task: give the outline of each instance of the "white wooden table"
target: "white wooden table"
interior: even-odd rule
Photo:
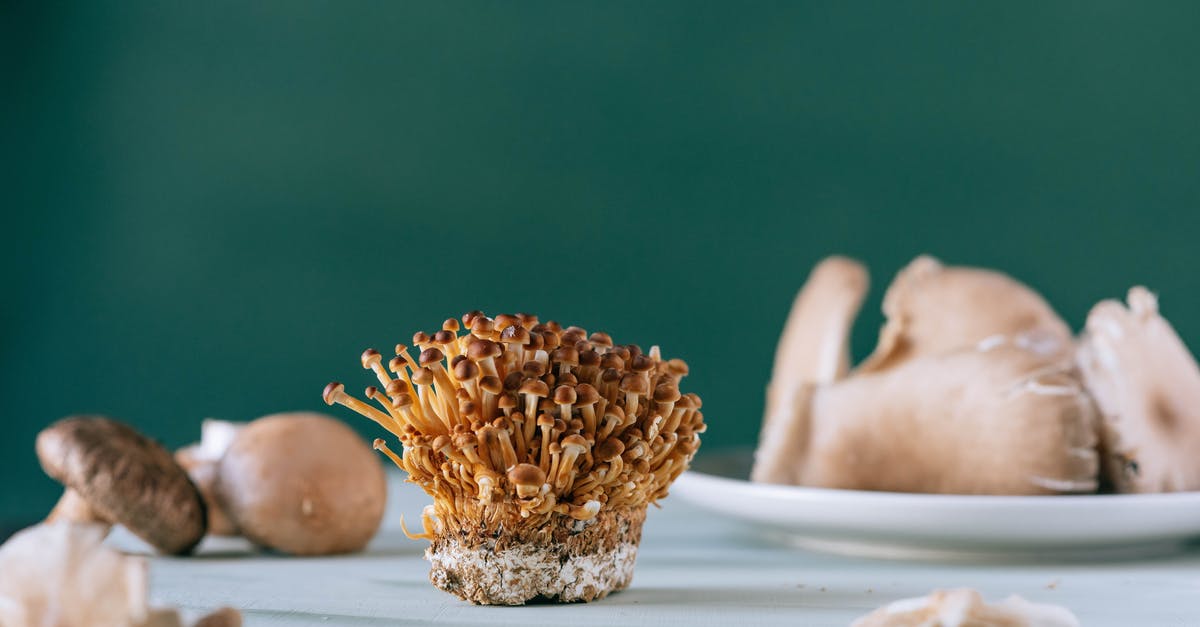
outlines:
[[[1155,560],[1059,565],[956,565],[882,561],[824,555],[780,546],[753,536],[747,526],[712,516],[676,498],[667,498],[663,510],[650,510],[631,588],[592,604],[474,607],[434,588],[427,580],[428,566],[422,556],[426,542],[407,540],[398,529],[399,513],[416,522],[429,497],[394,474],[385,528],[363,554],[325,558],[294,558],[248,552],[243,541],[206,541],[199,556],[185,558],[153,557],[151,587],[155,602],[181,607],[189,617],[224,604],[241,608],[247,625],[386,625],[417,624],[558,625],[670,624],[689,625],[843,625],[893,599],[923,595],[937,587],[974,587],[992,600],[1016,593],[1030,600],[1066,605],[1088,626],[1200,625],[1200,549]],[[131,548],[129,536],[117,533],[111,542]]]

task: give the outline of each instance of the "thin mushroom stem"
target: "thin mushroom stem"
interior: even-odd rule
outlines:
[[[111,526],[113,523],[98,512],[75,490],[67,488],[47,517],[44,522],[50,523],[58,521],[67,521],[75,523],[96,523]]]

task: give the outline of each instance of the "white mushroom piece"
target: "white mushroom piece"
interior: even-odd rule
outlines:
[[[1103,475],[1117,492],[1162,492],[1200,490],[1200,400],[1200,370],[1193,356],[1167,320],[1159,314],[1156,296],[1141,286],[1129,289],[1126,306],[1115,300],[1106,300],[1096,305],[1089,314],[1078,348],[1078,362],[1088,389],[1095,399],[1102,417],[1101,443]]]
[[[294,555],[321,555],[354,552],[362,550],[379,529],[386,501],[386,476],[374,452],[343,422],[318,413],[296,412],[276,414],[256,419],[239,430],[219,461],[213,497],[243,536],[261,546]]]
[[[83,523],[121,524],[159,551],[170,554],[186,554],[194,549],[207,531],[205,505],[197,489],[165,448],[120,422],[100,416],[78,416],[63,419],[40,432],[36,441],[37,456],[46,473],[66,486],[65,492],[47,520]]]
[[[176,450],[174,458],[187,472],[189,477],[199,490],[205,502],[207,511],[208,533],[217,536],[232,536],[239,535],[236,527],[215,499],[214,491],[220,459],[244,424],[221,420],[205,419],[201,425],[201,442]]]
[[[1064,607],[1050,604],[1033,603],[1014,595],[996,603],[986,603],[977,590],[965,589],[937,590],[925,597],[898,600],[854,621],[850,627],[1076,627],[1081,623],[1071,611]]]
[[[901,273],[884,298],[888,319],[875,354],[857,370],[846,374],[848,332],[867,288],[866,269],[852,260],[834,257],[819,264],[797,298],[781,340],[769,392],[768,408],[751,477],[754,481],[849,489],[972,494],[1051,494],[1095,491],[1097,474],[1095,408],[1071,371],[1069,330],[1042,299],[1020,283],[991,271],[945,267],[929,257],[920,257]]]
[[[149,607],[147,565],[143,558],[127,556],[101,544],[108,530],[104,525],[55,522],[35,526],[18,533],[0,547],[0,625],[7,627],[175,627],[182,625],[179,615],[174,609]],[[197,626],[216,627],[237,627],[241,625],[240,613],[230,608],[224,608],[201,619]]]

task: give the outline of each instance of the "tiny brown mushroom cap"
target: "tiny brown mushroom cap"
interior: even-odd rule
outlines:
[[[420,365],[425,366],[440,362],[444,359],[444,353],[437,348],[432,347],[421,351],[419,358]]]
[[[382,357],[380,353],[374,349],[369,348],[362,353],[361,358],[362,365],[364,369],[370,368],[373,363],[381,363]]]
[[[583,383],[578,385],[575,389],[577,396],[576,403],[580,405],[593,405],[601,399],[599,392],[591,384]]]
[[[606,462],[621,455],[625,449],[624,443],[618,438],[610,437],[595,448],[594,453],[596,460],[600,462]]]
[[[519,498],[529,498],[537,495],[541,487],[546,481],[546,474],[540,467],[527,463],[515,464],[508,472],[506,477],[515,487]]]
[[[502,349],[499,344],[488,340],[479,340],[477,339],[469,344],[467,354],[470,359],[474,361],[497,357],[502,354]]]
[[[622,376],[619,386],[620,391],[639,394],[645,394],[649,392],[648,385],[645,379],[635,374],[630,373]]]
[[[433,371],[426,367],[421,367],[412,373],[411,379],[414,384],[419,385],[431,385],[434,380],[434,376]]]
[[[99,416],[80,416],[62,419],[39,433],[36,444],[39,461],[46,472],[84,500],[99,517],[111,523],[119,523],[160,551],[171,554],[189,553],[200,541],[207,531],[206,508],[200,493],[168,450],[123,423]]]
[[[583,454],[591,447],[585,438],[578,434],[571,434],[562,439],[561,444],[563,451],[565,452],[572,449],[578,454]]]
[[[681,399],[680,391],[672,385],[661,385],[655,388],[653,398],[657,402],[675,402]]]
[[[537,379],[533,379],[528,381],[527,381],[520,387],[519,392],[521,394],[527,394],[543,398],[549,396],[549,388],[544,381]]]
[[[322,396],[325,403],[332,406],[335,402],[335,400],[344,390],[344,385],[339,382],[330,382],[324,389]]]
[[[479,383],[480,388],[492,394],[500,394],[503,390],[503,382],[496,376],[489,375],[480,378]]]
[[[382,519],[386,495],[386,483],[383,468],[369,446],[343,422],[321,414],[300,412],[272,415],[255,420],[241,430],[221,459],[215,491],[216,497],[246,538],[261,545],[295,555],[318,555],[360,551],[374,535]]]
[[[477,365],[468,359],[463,358],[453,368],[455,378],[459,381],[466,381],[475,379],[479,374],[480,371]]]
[[[577,399],[577,394],[574,388],[568,385],[560,385],[555,389],[554,400],[555,403],[561,405],[565,404],[569,405],[575,403]]]

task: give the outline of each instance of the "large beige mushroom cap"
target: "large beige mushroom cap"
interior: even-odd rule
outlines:
[[[850,627],[1078,627],[1080,621],[1067,609],[1057,605],[1033,603],[1014,595],[996,603],[986,603],[977,590],[963,589],[937,590],[927,596],[896,601],[856,620]]]
[[[839,384],[817,388],[812,396],[804,456],[795,462],[795,483],[830,488],[964,494],[1047,494],[1093,492],[1097,489],[1096,418],[1093,403],[1068,371],[1048,363],[1041,354],[1015,341],[912,360],[883,372],[852,376]]]
[[[1200,392],[1200,369],[1191,353],[1167,320],[1160,315],[1156,296],[1140,285],[1129,290],[1126,306],[1115,300],[1102,301],[1091,310],[1078,349],[1078,363],[1087,387],[1099,405],[1103,424],[1101,435],[1105,476],[1119,492],[1154,492],[1200,490]]]
[[[979,268],[946,266],[933,257],[922,255],[899,272],[885,293],[883,307],[887,320],[881,332],[877,349],[858,368],[863,371],[881,370],[924,355],[934,355],[974,345],[992,336],[1014,336],[1018,334],[1058,347],[1066,353],[1071,345],[1072,332],[1043,298],[1027,286],[1000,272]]]
[[[214,491],[218,502],[244,536],[259,545],[295,555],[318,555],[360,551],[375,534],[382,520],[386,497],[386,475],[374,452],[345,423],[321,414],[300,412],[270,415],[253,421],[239,431],[221,459]]]

